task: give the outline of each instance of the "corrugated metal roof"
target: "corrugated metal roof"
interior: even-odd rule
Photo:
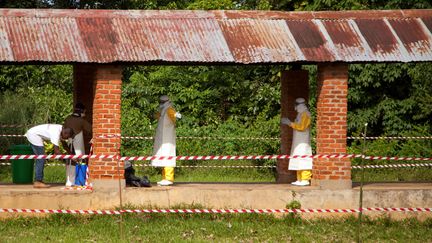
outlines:
[[[137,62],[184,63],[191,62],[248,64],[253,63],[328,62],[397,62],[432,61],[432,10],[345,11],[337,12],[289,12],[267,11],[190,11],[178,10],[174,11],[106,10],[6,9],[0,9],[0,62],[71,62],[88,63]]]

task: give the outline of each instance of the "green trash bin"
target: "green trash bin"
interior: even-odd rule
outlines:
[[[12,168],[12,182],[16,184],[30,184],[33,182],[34,164],[34,160],[32,159],[22,159],[18,160],[11,160]],[[10,148],[10,153],[13,155],[27,155],[34,154],[32,149],[30,145],[12,145]]]

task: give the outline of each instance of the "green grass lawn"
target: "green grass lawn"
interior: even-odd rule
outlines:
[[[374,169],[364,169],[364,177],[366,182],[432,182],[432,167],[419,167],[417,168],[396,168]],[[361,179],[361,174],[359,169],[357,169],[352,171],[352,180],[358,183]]]
[[[91,216],[53,215],[46,217],[24,217],[4,219],[0,220],[0,242],[139,242],[203,242],[207,241],[220,242],[352,242],[356,240],[357,220],[353,217],[333,219],[324,219],[308,220],[289,217],[277,218],[271,215],[236,215],[228,214],[224,215],[150,214],[129,214],[124,216],[121,225],[123,234],[120,234],[120,216],[99,215]],[[362,227],[362,239],[366,242],[430,242],[432,238],[432,219],[422,222],[412,219],[401,221],[393,221],[387,218],[372,220],[366,219]]]

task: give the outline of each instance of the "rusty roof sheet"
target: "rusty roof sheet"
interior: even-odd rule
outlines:
[[[231,63],[236,64],[308,62],[399,62],[432,61],[432,10],[409,10],[314,12],[242,11],[196,11],[174,10],[161,11],[157,10],[80,10],[32,9],[0,9],[0,62],[102,63],[123,62],[149,63]]]

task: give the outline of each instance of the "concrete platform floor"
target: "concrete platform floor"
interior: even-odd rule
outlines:
[[[264,183],[224,183],[202,182],[195,183],[181,182],[176,182],[173,186],[163,187],[159,186],[153,183],[151,188],[140,188],[128,187],[124,190],[142,190],[151,191],[170,190],[192,188],[199,190],[270,190],[281,189],[285,190],[287,189],[295,191],[301,191],[318,190],[318,187],[308,186],[301,187],[288,184]],[[420,190],[418,189],[432,190],[432,182],[375,182],[371,183],[366,183],[362,186],[364,190]],[[90,191],[64,190],[64,184],[54,183],[48,184],[52,187],[45,189],[36,189],[30,184],[22,184],[0,183],[0,192],[26,192],[30,193],[35,192],[39,193],[52,192],[77,193],[93,193]],[[352,190],[360,190],[360,183],[353,182]]]
[[[285,208],[287,204],[295,200],[299,201],[303,208],[329,209],[336,208],[358,208],[359,194],[359,185],[355,182],[352,189],[340,190],[324,190],[313,187],[298,187],[286,184],[264,183],[177,183],[173,186],[167,187],[154,186],[150,188],[125,188],[121,193],[123,205],[131,205],[143,208],[155,207],[162,208],[175,208],[182,205],[210,208],[266,208],[271,209]],[[111,209],[120,205],[120,194],[118,190],[105,190],[83,191],[63,190],[63,185],[53,183],[51,188],[45,189],[35,189],[30,185],[0,184],[0,208],[64,209]],[[364,187],[363,207],[432,207],[432,183],[366,183]],[[409,217],[413,216],[432,217],[432,213],[428,212],[420,213],[409,213],[397,213]]]

